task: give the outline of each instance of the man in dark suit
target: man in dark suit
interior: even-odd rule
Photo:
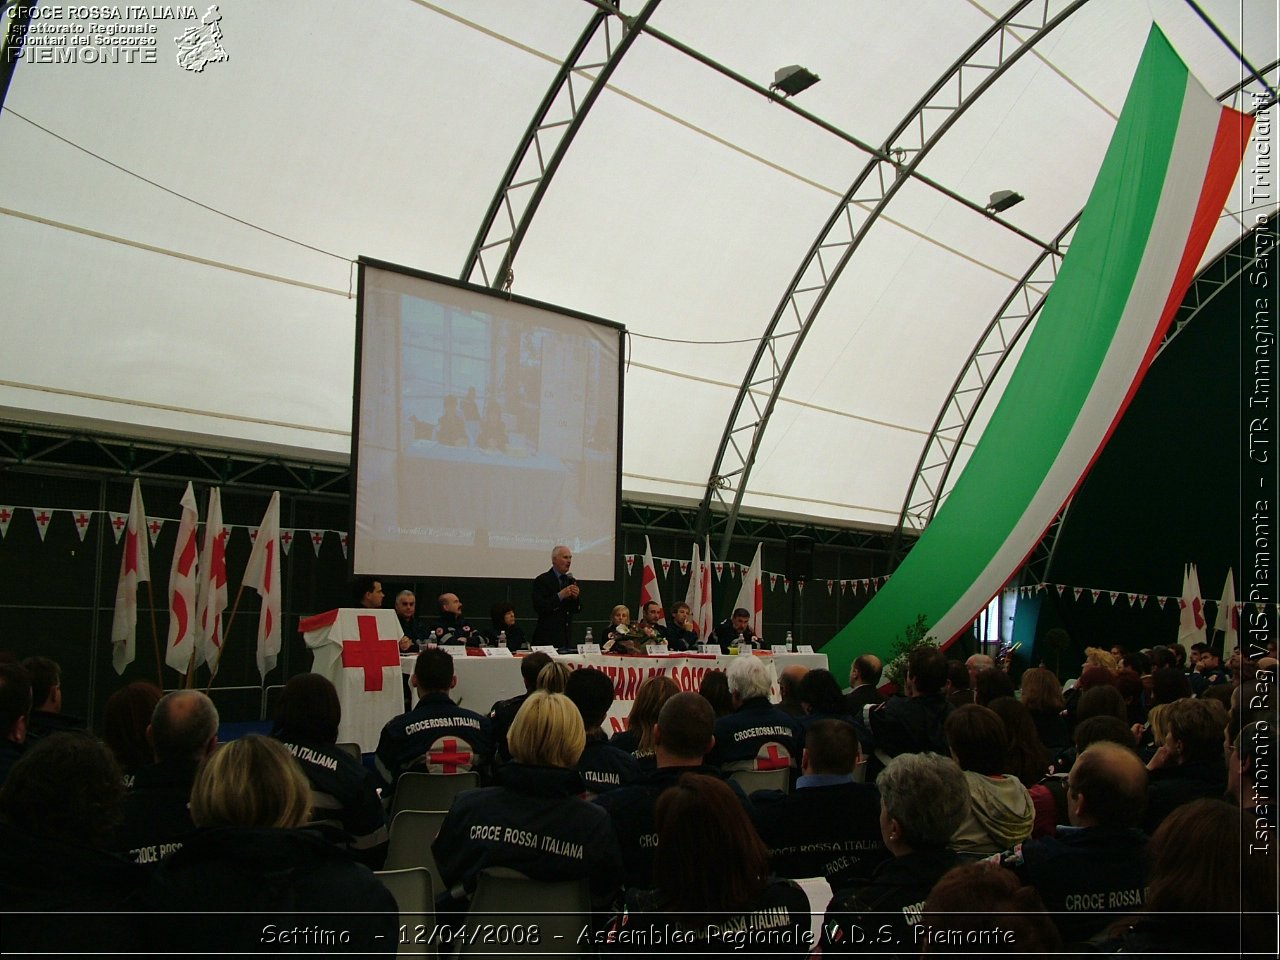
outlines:
[[[851,667],[849,680],[851,689],[844,697],[847,712],[856,718],[862,718],[864,711],[864,707],[877,704],[883,700],[878,690],[878,686],[882,672],[882,661],[873,654],[864,654],[855,659]]]
[[[550,645],[558,648],[571,646],[570,628],[573,616],[581,610],[580,589],[569,571],[573,557],[571,549],[563,545],[558,545],[552,550],[552,568],[535,578],[532,585],[532,601],[538,617],[531,645]]]

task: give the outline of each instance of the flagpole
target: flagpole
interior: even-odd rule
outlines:
[[[158,685],[160,689],[164,690],[163,671],[163,664],[158,637],[158,631],[153,587],[150,578],[147,582],[153,637],[153,645],[156,658]]]
[[[222,635],[223,641],[218,650],[218,654],[210,669],[210,676],[204,692],[208,695],[219,669],[221,659],[229,642],[230,627],[233,623],[245,585],[242,583],[238,591],[230,616],[222,629]]]

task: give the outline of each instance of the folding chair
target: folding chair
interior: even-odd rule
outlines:
[[[766,790],[778,790],[786,793],[790,793],[790,771],[786,768],[775,770],[740,770],[730,773],[730,779],[738,783],[748,796],[757,791]]]
[[[492,867],[481,871],[466,919],[468,934],[462,945],[461,955],[526,953],[571,955],[592,953],[590,939],[581,936],[591,923],[591,897],[587,880],[563,881],[536,881],[510,868]],[[536,927],[537,937],[530,936]]]
[[[435,863],[431,845],[446,815],[445,811],[409,811],[398,813],[392,820],[384,869],[393,870],[421,867],[428,870],[435,888],[443,891],[444,886]]]
[[[437,774],[411,771],[402,774],[398,779],[391,812],[392,817],[404,810],[447,810],[458,793],[479,787],[479,773],[471,772],[448,774]]]
[[[377,871],[376,875],[394,897],[400,914],[401,936],[397,951],[398,956],[436,956],[436,945],[433,939],[435,914],[433,881],[430,872],[423,867]]]

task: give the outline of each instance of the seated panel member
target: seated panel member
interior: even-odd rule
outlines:
[[[698,641],[697,625],[692,621],[690,607],[686,602],[676,603],[671,612],[671,621],[667,628],[667,639],[670,651],[681,652],[694,649]]]
[[[725,771],[789,769],[799,762],[802,741],[798,724],[794,718],[769,702],[771,680],[768,669],[760,657],[736,657],[727,671],[729,688],[735,704],[735,712],[718,720],[715,727],[715,744],[709,762]]]
[[[643,642],[640,638],[639,628],[632,625],[629,608],[624,604],[618,604],[612,609],[610,622],[603,627],[601,642],[601,653],[634,654],[643,653]]]
[[[731,646],[737,648],[739,637],[749,642],[754,646],[758,646],[758,641],[750,625],[751,613],[744,608],[736,608],[731,617],[716,625],[708,642],[719,644],[723,653],[728,654]]]
[[[527,649],[529,645],[522,628],[518,625],[514,605],[506,602],[498,602],[491,607],[491,628],[487,633],[488,644],[496,647],[500,645],[500,641],[505,635],[506,646],[513,652]]]
[[[402,635],[399,645],[402,654],[420,649],[425,643],[433,640],[432,630],[416,616],[416,596],[412,590],[404,589],[396,595],[395,608]]]
[[[854,783],[853,772],[861,756],[853,726],[840,720],[822,719],[809,727],[796,789],[790,796],[779,791],[758,791],[752,795],[755,825],[763,841],[771,849],[771,868],[780,876],[796,878],[826,876],[833,889],[868,881],[875,867],[889,857],[879,826],[880,796],[874,784]]]
[[[484,636],[470,624],[462,615],[462,603],[454,593],[443,593],[437,599],[440,611],[438,620],[433,632],[435,643],[443,645],[464,645],[470,647],[485,646]]]
[[[411,681],[419,698],[413,709],[387,723],[383,728],[375,756],[375,768],[382,780],[384,803],[388,802],[401,773],[411,769],[422,769],[434,773],[487,772],[493,752],[491,730],[488,719],[455,704],[447,694],[457,683],[451,654],[439,649],[428,649],[418,655]]]

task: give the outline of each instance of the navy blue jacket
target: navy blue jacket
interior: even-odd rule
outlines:
[[[384,800],[393,792],[400,774],[412,768],[424,769],[428,772],[456,773],[470,771],[487,772],[493,751],[489,719],[455,704],[442,691],[423,695],[412,710],[393,719],[384,726],[375,755],[375,767],[382,781]]]
[[[714,730],[715,745],[707,762],[726,771],[783,769],[798,766],[803,746],[799,724],[795,718],[773,705],[764,696],[747,699],[735,713],[717,719]]]

